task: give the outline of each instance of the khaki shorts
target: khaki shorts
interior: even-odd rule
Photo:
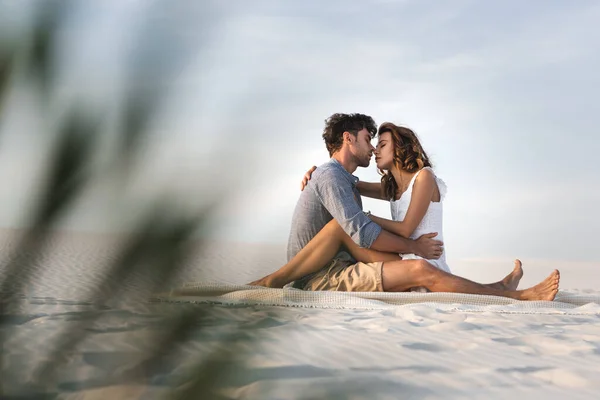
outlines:
[[[383,292],[382,277],[382,270],[383,262],[375,262],[369,263],[357,262],[341,259],[334,259],[329,265],[308,279],[304,284],[303,290],[318,291],[343,291],[366,292]]]

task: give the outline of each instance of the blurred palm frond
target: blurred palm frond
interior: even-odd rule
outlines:
[[[148,300],[155,293],[173,284],[194,251],[203,243],[194,236],[199,230],[207,228],[215,202],[208,201],[199,212],[179,212],[172,201],[163,200],[150,207],[131,232],[116,257],[108,266],[85,301],[93,306],[92,311],[60,333],[57,340],[48,343],[46,357],[33,374],[29,389],[23,389],[23,393],[7,393],[2,390],[8,386],[6,369],[0,375],[0,396],[18,398],[53,398],[57,393],[58,373],[77,351],[82,342],[90,338],[91,329],[103,316],[107,309],[123,304]],[[28,226],[15,250],[0,270],[0,288],[2,312],[0,323],[0,348],[4,347],[9,334],[10,320],[9,311],[27,306],[27,298],[23,297],[24,289],[38,276],[43,264],[36,262],[54,229],[59,227],[62,218],[70,213],[95,176],[91,162],[101,134],[102,119],[82,104],[67,105],[68,109],[54,134],[56,142],[46,169],[47,174]],[[15,55],[18,51],[30,52],[23,67],[37,81],[37,96],[46,99],[50,97],[55,70],[56,37],[67,2],[49,1],[41,8],[33,28],[32,43],[27,47],[25,39],[19,42],[23,49],[0,49],[0,120],[4,111],[1,101],[9,95]],[[164,331],[162,335],[158,335],[152,348],[121,380],[139,380],[148,382],[167,358],[174,357],[174,350],[191,338],[194,332],[201,328],[204,312],[193,307],[170,314],[159,314]],[[134,157],[147,131],[148,123],[159,102],[161,94],[157,91],[148,93],[138,90],[139,86],[133,85],[128,93],[123,109],[122,150],[115,156],[117,160]],[[218,377],[228,372],[222,361],[227,359],[229,364],[236,362],[231,346],[213,352],[208,358],[199,359],[189,376],[177,384],[176,398],[189,398],[193,395],[213,393],[212,388]],[[141,275],[145,276],[151,284],[132,293],[126,285]],[[126,175],[131,165],[126,162],[121,165],[121,173]],[[14,367],[9,363],[1,367],[9,369]]]
[[[71,1],[48,0],[40,3],[37,9],[35,21],[33,28],[30,55],[31,59],[28,65],[28,71],[31,77],[39,86],[40,95],[43,99],[47,100],[54,77],[55,77],[54,64],[56,52],[56,35],[62,19],[68,7],[73,5]]]
[[[0,48],[0,117],[2,113],[4,101],[8,92],[8,88],[10,80],[14,66],[16,55],[15,49],[6,48],[8,49]]]

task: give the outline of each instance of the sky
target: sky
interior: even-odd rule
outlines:
[[[130,188],[129,208],[169,187],[187,204],[196,205],[213,198],[219,199],[212,235],[223,240],[285,244],[302,176],[308,168],[329,160],[321,135],[324,121],[333,112],[359,112],[371,115],[378,124],[387,121],[408,126],[417,132],[439,175],[449,187],[444,207],[444,234],[449,264],[468,266],[508,262],[516,257],[539,266],[592,267],[600,287],[600,257],[597,252],[600,194],[597,160],[600,149],[600,104],[597,89],[600,85],[600,4],[595,1],[505,1],[501,2],[416,0],[344,1],[206,1],[195,5],[165,1],[81,1],[71,8],[60,31],[54,107],[83,100],[107,115],[107,138],[113,130],[128,79],[150,86],[167,70],[169,90],[151,122],[152,138],[144,144],[144,164]],[[0,226],[18,226],[24,222],[51,140],[46,133],[57,121],[43,116],[30,83],[17,79],[0,126]],[[68,229],[110,230],[111,191],[101,182],[80,202],[64,224]],[[0,32],[5,41],[26,31],[36,1],[0,0]],[[366,199],[363,205],[378,216],[390,217],[388,203]],[[374,166],[355,172],[364,181],[380,180]]]

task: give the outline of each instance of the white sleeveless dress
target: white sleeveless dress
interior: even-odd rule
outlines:
[[[439,233],[436,238],[443,241],[443,201],[447,191],[446,184],[439,178],[438,178],[430,167],[425,167],[414,175],[407,189],[398,200],[391,200],[391,213],[393,221],[403,221],[407,213],[412,197],[412,191],[416,178],[423,169],[427,169],[434,173],[435,178],[440,194],[440,202],[430,202],[428,209],[422,220],[409,239],[416,239],[424,234],[435,232]],[[426,260],[442,271],[450,272],[450,269],[446,262],[445,248],[440,258],[436,260]],[[422,259],[422,257],[412,254],[401,254],[402,258],[406,260],[413,259]]]

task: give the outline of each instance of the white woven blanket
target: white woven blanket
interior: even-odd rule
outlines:
[[[437,308],[450,311],[477,312],[526,313],[579,314],[600,314],[600,294],[596,292],[589,293],[560,291],[554,301],[520,301],[502,297],[449,293],[392,293],[370,292],[331,292],[327,291],[313,292],[294,289],[273,289],[242,285],[227,285],[215,283],[188,283],[165,294],[155,296],[159,300],[166,301],[208,303],[230,305],[257,305],[341,309],[383,309],[409,305],[417,303],[433,305]]]

